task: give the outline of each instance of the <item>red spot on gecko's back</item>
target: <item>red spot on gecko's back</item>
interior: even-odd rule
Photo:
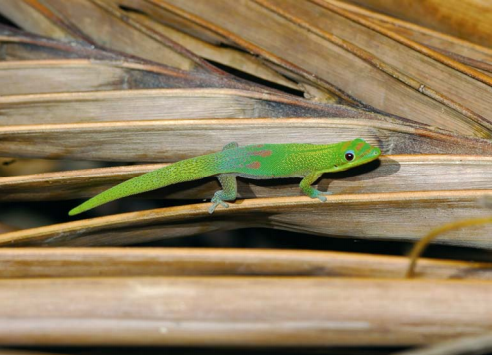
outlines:
[[[270,150],[260,150],[262,151],[257,151],[252,153],[252,155],[264,157],[267,157],[271,155],[272,153],[272,151]]]
[[[265,145],[263,144],[259,144],[254,146],[257,148],[261,148]]]
[[[251,163],[245,166],[248,168],[253,169],[259,169],[261,167],[261,163],[258,161],[256,161]]]

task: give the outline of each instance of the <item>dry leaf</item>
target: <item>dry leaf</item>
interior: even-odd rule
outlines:
[[[289,250],[186,248],[1,248],[0,253],[0,267],[3,267],[2,279],[14,278],[101,277],[156,276],[326,276],[365,278],[401,278],[408,264],[407,258],[401,257],[338,252]],[[477,263],[443,260],[420,259],[417,277],[433,279],[475,279],[488,280],[492,279],[492,265],[488,263]]]
[[[418,280],[408,281],[329,278],[203,277],[132,277],[128,278],[80,278],[1,280],[0,285],[3,306],[0,310],[0,343],[15,345],[128,345],[245,346],[319,346],[418,345],[492,330],[491,282]]]

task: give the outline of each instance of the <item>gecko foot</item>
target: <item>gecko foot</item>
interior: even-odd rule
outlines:
[[[318,198],[321,202],[326,202],[327,200],[326,196],[324,195],[330,195],[333,193],[328,191],[324,192],[317,190],[315,190],[315,193],[310,197],[314,198]]]
[[[229,206],[229,204],[228,204],[222,200],[215,197],[211,199],[212,204],[208,210],[211,215],[215,210],[219,204],[225,208],[228,208]]]

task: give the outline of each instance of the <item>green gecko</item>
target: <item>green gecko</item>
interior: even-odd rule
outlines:
[[[237,191],[237,177],[243,177],[255,179],[266,179],[296,177],[303,178],[299,186],[303,193],[312,198],[317,198],[324,202],[328,199],[324,196],[330,192],[322,192],[310,186],[323,174],[344,171],[354,167],[362,165],[377,159],[381,153],[380,149],[372,146],[359,138],[355,140],[326,145],[304,144],[263,144],[240,147],[234,142],[225,146],[222,151],[180,161],[165,167],[125,181],[97,195],[71,210],[68,215],[73,216],[111,201],[128,196],[156,189],[177,183],[199,179],[216,175],[223,189],[214,193],[209,210],[212,214],[219,204],[227,209],[228,205],[225,201],[232,201],[236,199]]]

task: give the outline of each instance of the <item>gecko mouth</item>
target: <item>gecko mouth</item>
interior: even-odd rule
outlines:
[[[363,153],[358,157],[363,158],[361,157],[373,158],[375,159],[380,156],[381,152],[379,148],[374,148],[370,150],[369,150],[366,152]]]

